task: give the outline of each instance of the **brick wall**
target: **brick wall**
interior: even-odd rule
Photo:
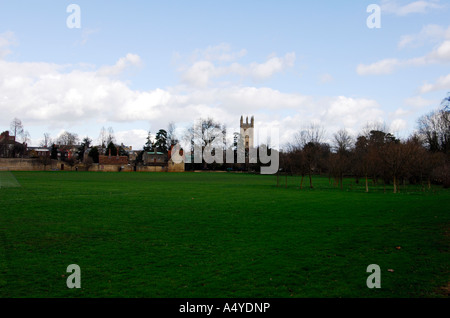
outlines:
[[[99,164],[102,165],[127,165],[128,163],[128,157],[126,156],[106,156],[100,155],[99,158]]]

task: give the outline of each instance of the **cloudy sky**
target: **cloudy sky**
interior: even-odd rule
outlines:
[[[313,123],[323,126],[329,136],[343,127],[356,135],[368,122],[383,122],[400,137],[406,137],[415,129],[417,118],[437,107],[450,89],[450,3],[443,0],[380,0],[310,1],[290,0],[164,1],[134,0],[124,1],[0,0],[0,131],[8,130],[13,117],[20,118],[31,137],[31,145],[38,145],[46,132],[55,137],[64,130],[97,140],[102,127],[113,127],[117,141],[141,149],[148,131],[155,133],[172,121],[181,129],[198,118],[212,117],[233,129],[239,125],[240,116],[255,116],[256,127],[279,127],[281,143],[288,142],[294,133]],[[367,28],[367,8],[371,3],[381,6],[381,28]],[[66,12],[72,2],[80,7],[80,28],[69,28],[67,22],[73,12]]]

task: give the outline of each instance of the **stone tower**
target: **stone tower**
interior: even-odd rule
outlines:
[[[248,117],[246,117],[246,121],[244,124],[243,117],[244,116],[241,116],[240,121],[240,134],[243,139],[244,137],[244,141],[245,149],[249,149],[254,147],[254,118],[252,115],[250,123],[248,121]]]

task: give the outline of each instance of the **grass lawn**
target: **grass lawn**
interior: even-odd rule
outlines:
[[[289,177],[287,189],[282,176],[278,188],[275,176],[222,173],[105,173],[71,172],[13,172],[21,187],[0,188],[0,297],[143,297],[154,298],[265,297],[269,298],[314,297],[448,297],[441,287],[447,287],[450,280],[449,263],[450,191],[438,187],[422,192],[420,187],[402,187],[397,195],[388,188],[385,194],[382,186],[371,188],[369,193],[364,193],[364,185],[356,185],[353,180],[345,180],[343,191],[330,185],[328,178],[314,177],[315,189],[299,189],[300,177]],[[377,263],[381,269],[381,289],[371,289],[366,286],[367,266]],[[70,289],[66,287],[67,267],[77,263],[81,269],[81,289]]]

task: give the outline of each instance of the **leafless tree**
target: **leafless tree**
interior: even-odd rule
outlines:
[[[388,130],[385,122],[375,121],[373,122],[368,122],[362,129],[360,136],[365,136],[366,138],[370,138],[371,136],[371,132],[374,131],[388,132]]]
[[[72,146],[78,144],[79,140],[78,136],[76,133],[72,133],[65,131],[59,135],[56,140],[56,143],[61,146]]]
[[[184,145],[183,149],[189,149],[191,154],[193,154],[196,147],[202,149],[202,154],[207,144],[213,148],[214,148],[213,155],[215,155],[215,151],[221,151],[225,150],[226,145],[224,143],[224,139],[226,135],[226,126],[218,122],[211,118],[203,119],[205,118],[199,118],[195,123],[195,124],[188,128],[182,139]],[[207,164],[202,158],[203,162],[203,168],[207,168]],[[198,154],[194,154],[197,156]]]
[[[44,133],[44,135],[43,139],[40,144],[41,147],[49,147],[52,143],[52,139],[51,141],[50,134],[48,133]]]
[[[114,131],[112,127],[108,127],[107,137],[106,141],[106,145],[108,145],[112,142],[114,144],[116,143],[116,139],[114,133]]]
[[[442,111],[444,114],[444,119],[448,122],[446,123],[450,123],[450,115],[449,117],[450,111],[450,92],[449,92],[446,97],[442,100],[441,105]]]
[[[352,137],[345,129],[342,129],[333,135],[334,150],[338,153],[344,153],[350,151],[354,144],[354,141]]]
[[[440,151],[445,152],[450,148],[449,141],[450,143],[450,127],[448,121],[449,112],[442,110],[436,110],[420,117],[418,121],[418,131],[425,141],[427,148],[432,152],[436,152]]]
[[[102,148],[106,148],[107,146],[107,132],[105,128],[106,127],[102,127],[100,131],[98,140]]]
[[[28,131],[24,131],[21,135],[21,139],[20,139],[23,144],[28,144],[30,141],[31,136],[30,135]]]
[[[24,133],[24,128],[21,120],[17,118],[14,118],[10,125],[10,131],[16,138],[23,135]]]
[[[178,141],[176,134],[176,126],[174,122],[170,122],[168,125],[167,134],[167,139],[169,148],[170,150],[170,147],[175,145],[179,142]]]
[[[303,148],[304,148],[306,144],[311,143],[317,143],[319,144],[323,142],[323,139],[325,135],[325,129],[321,126],[317,124],[313,123],[311,123],[306,129],[302,129],[294,135],[294,141],[292,145],[293,147],[302,149]]]

